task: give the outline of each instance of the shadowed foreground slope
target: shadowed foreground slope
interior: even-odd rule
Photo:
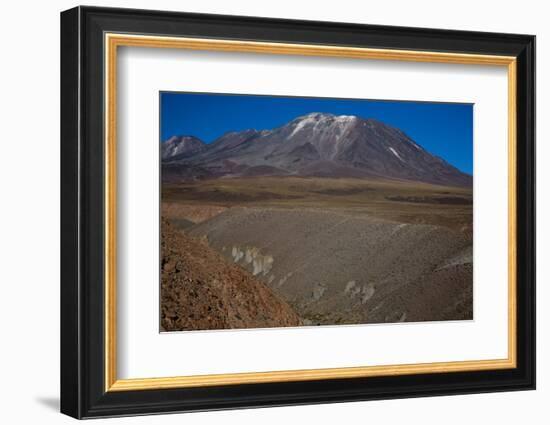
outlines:
[[[264,284],[238,266],[227,262],[224,257],[212,249],[203,241],[189,237],[179,232],[166,220],[162,220],[162,239],[161,243],[162,257],[161,298],[161,329],[165,331],[219,329],[280,327],[301,325],[301,320],[288,304],[280,299]]]

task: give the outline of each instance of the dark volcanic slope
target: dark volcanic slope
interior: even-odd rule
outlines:
[[[264,284],[238,266],[227,262],[222,256],[210,248],[206,243],[177,232],[167,221],[162,220],[161,328],[166,331],[187,330],[254,328],[297,326],[301,324],[301,320],[287,303],[280,299]]]
[[[409,180],[448,185],[469,186],[472,182],[472,177],[460,171],[440,158],[429,153],[400,130],[373,119],[365,119],[355,116],[338,116],[322,113],[313,113],[295,119],[277,129],[260,131],[250,130],[228,133],[191,154],[163,157],[163,179],[173,181],[228,176],[232,177],[243,176],[289,175],[331,177],[377,177]]]

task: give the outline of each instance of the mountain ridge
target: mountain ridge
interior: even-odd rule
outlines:
[[[171,143],[170,149],[162,148],[162,162],[163,181],[180,181],[224,177],[283,175],[326,177],[368,177],[411,180],[435,184],[447,184],[457,186],[471,186],[473,177],[461,171],[441,158],[430,153],[401,130],[372,118],[363,118],[353,115],[336,115],[327,113],[313,112],[298,117],[279,127],[269,130],[250,129],[225,133],[208,145],[194,136],[179,136],[179,144],[171,138],[164,143]]]

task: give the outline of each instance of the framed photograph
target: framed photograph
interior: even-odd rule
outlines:
[[[62,196],[61,361],[61,412],[79,418],[533,389],[535,385],[535,269],[534,206],[535,36],[86,7],[78,7],[61,13],[61,192]]]

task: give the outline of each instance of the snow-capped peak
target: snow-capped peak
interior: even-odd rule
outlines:
[[[313,119],[317,120],[320,119],[324,119],[332,117],[334,117],[334,115],[330,113],[315,112],[311,112],[311,113],[306,114],[297,118],[296,120]]]
[[[340,122],[348,122],[353,121],[357,119],[357,116],[351,115],[340,115],[335,118],[335,121]]]
[[[184,153],[188,153],[197,152],[205,146],[203,142],[199,139],[193,136],[172,136],[161,145],[162,149],[161,155],[163,159],[167,159]]]
[[[331,113],[317,112],[313,112],[299,117],[294,120],[294,122],[309,121],[324,121],[343,122],[347,122],[352,121],[358,118],[357,116],[353,115],[336,115]]]
[[[333,126],[341,131],[345,129],[348,124],[354,123],[357,119],[357,117],[352,115],[339,115],[339,116],[329,113],[313,112],[297,118],[293,122],[295,125],[289,137],[292,137],[302,130],[307,127],[313,127],[314,130],[326,129]]]

